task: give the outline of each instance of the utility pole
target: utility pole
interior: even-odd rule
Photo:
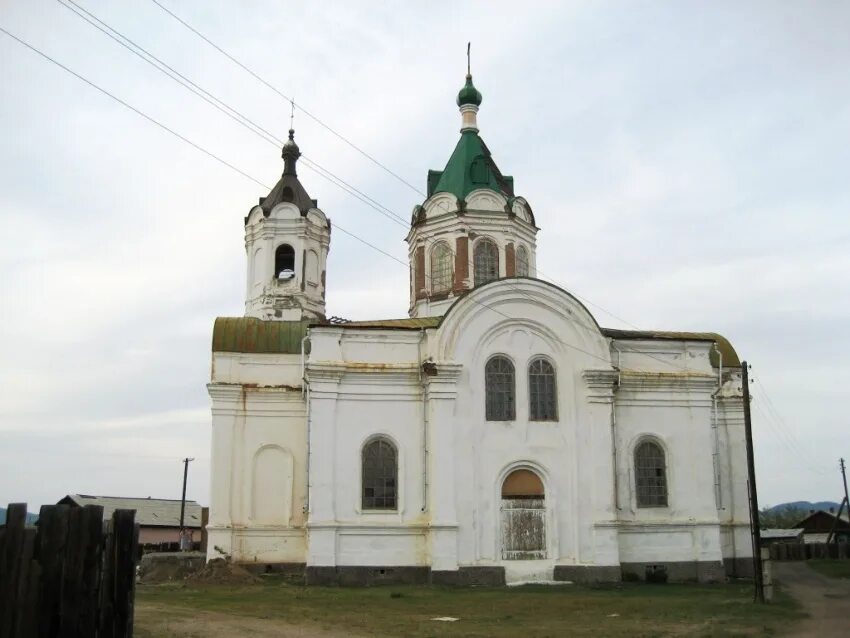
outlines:
[[[180,527],[181,537],[182,537],[184,526],[185,505],[187,481],[188,469],[188,464],[195,459],[193,458],[183,458],[184,468],[182,494],[180,516]]]
[[[827,540],[827,545],[831,542],[834,536],[837,545],[839,536],[835,535],[839,525],[842,521],[842,514],[846,505],[848,512],[848,518],[850,518],[850,498],[848,498],[848,493],[845,461],[842,457],[840,460],[840,467],[842,475],[845,495],[841,503],[831,530]]]
[[[755,471],[752,432],[748,370],[747,361],[741,362],[743,402],[748,470],[748,477],[750,497],[751,528],[753,553],[755,596],[756,602],[765,603],[764,596],[761,551],[760,528],[758,502]]]

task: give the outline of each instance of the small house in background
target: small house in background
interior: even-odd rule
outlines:
[[[61,499],[57,504],[66,504],[75,507],[82,507],[86,505],[98,505],[104,508],[103,519],[108,521],[116,509],[131,509],[136,511],[135,519],[139,526],[139,545],[145,548],[166,550],[177,549],[180,539],[180,517],[181,501],[168,499],[111,497],[79,494],[70,494]],[[185,503],[184,526],[191,532],[193,544],[197,547],[201,541],[202,509],[198,502],[187,500]]]
[[[811,510],[808,516],[794,525],[794,528],[803,528],[803,543],[826,543],[831,531],[834,530],[838,541],[850,541],[850,521],[845,510],[839,520],[835,511],[826,511],[822,510],[816,511]]]
[[[760,535],[762,546],[767,546],[782,543],[799,543],[803,542],[803,534],[804,530],[802,528],[788,529],[781,529],[761,528]]]

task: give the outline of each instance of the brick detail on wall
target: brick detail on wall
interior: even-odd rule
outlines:
[[[466,281],[469,276],[469,239],[465,236],[456,238],[455,261],[455,273],[454,292],[461,292],[465,290],[467,286]]]
[[[416,299],[421,299],[427,297],[425,274],[425,253],[424,246],[418,246],[415,251],[415,293]]]
[[[513,243],[507,243],[505,247],[505,257],[506,277],[514,277],[516,274],[516,265],[515,248]]]

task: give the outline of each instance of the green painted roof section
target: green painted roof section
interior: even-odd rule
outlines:
[[[215,320],[213,333],[212,352],[228,352],[274,354],[301,354],[301,340],[307,335],[310,321],[265,321],[251,317],[220,317]],[[309,341],[306,349],[309,353]]]
[[[494,161],[489,150],[477,131],[470,129],[462,130],[461,136],[446,166],[443,171],[429,171],[428,182],[428,198],[439,191],[453,194],[460,200],[465,200],[467,195],[474,190],[482,188],[489,189],[502,194],[507,197],[514,197],[513,177],[502,175]]]

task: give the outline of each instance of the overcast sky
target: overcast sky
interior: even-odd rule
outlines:
[[[602,326],[718,331],[752,364],[756,450],[761,503],[841,498],[838,456],[850,457],[845,385],[850,375],[850,6],[845,2],[419,2],[160,1],[297,103],[423,191],[428,169],[442,169],[456,143],[460,120],[453,100],[464,79],[466,41],[471,40],[474,81],[484,96],[478,123],[497,163],[532,205],[539,225],[538,266],[544,277],[591,301]],[[214,316],[244,313],[243,217],[265,189],[179,140],[0,33],[0,505],[25,499],[32,510],[72,492],[179,499],[183,457],[192,456],[188,497],[208,502],[210,341]],[[53,0],[2,0],[0,26],[260,181],[273,186],[282,169],[280,151],[170,80]],[[76,1],[87,10],[281,138],[289,127],[289,104],[150,2]],[[353,319],[404,317],[408,306],[406,268],[340,232],[334,232],[328,267],[328,313]],[[302,152],[405,219],[423,198],[300,112],[294,122]],[[301,180],[333,222],[406,261],[405,230],[302,166]]]

